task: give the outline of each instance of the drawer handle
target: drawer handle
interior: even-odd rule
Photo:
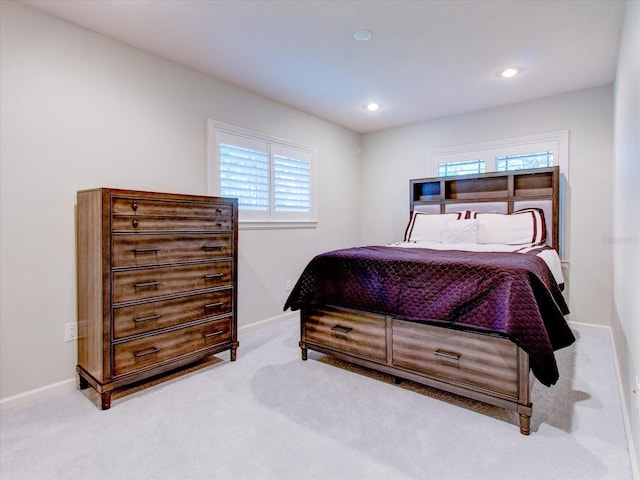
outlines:
[[[205,245],[202,247],[204,251],[211,250],[222,250],[224,246],[223,244],[220,244],[216,245]]]
[[[137,211],[138,207],[138,204],[137,203],[133,203],[132,205],[132,209],[135,211]]]
[[[156,347],[151,347],[153,348],[133,353],[134,357],[139,358],[157,353],[161,350],[160,349]]]
[[[336,326],[331,327],[331,330],[342,334],[349,334],[352,330],[352,328],[345,327],[338,325],[334,325]]]
[[[221,222],[217,222],[216,225],[218,227],[222,227],[223,223]]]
[[[434,355],[438,357],[442,357],[450,360],[459,361],[461,354],[452,353],[439,350],[437,350],[433,352]]]
[[[155,320],[161,317],[159,316],[161,315],[155,314],[145,317],[135,318],[134,317],[133,322],[138,323],[144,322],[147,321]]]
[[[220,335],[224,333],[224,331],[214,331],[216,332],[206,333],[202,335],[204,339],[205,339]]]
[[[207,304],[203,306],[203,309],[206,310],[213,309],[219,307],[223,305],[223,302],[217,302],[215,303]]]
[[[132,225],[135,229],[136,228],[139,226],[139,220],[135,219],[133,220],[132,221]]]
[[[158,248],[145,248],[141,249],[133,249],[134,255],[146,253],[155,253],[159,252],[160,249]]]
[[[223,209],[221,208],[216,208],[216,213],[222,213],[223,211]]]
[[[204,275],[204,279],[207,280],[218,278],[222,277],[224,275],[221,273],[215,273],[217,274],[212,274]]]
[[[160,284],[160,282],[158,281],[150,281],[152,282],[138,283],[133,285],[135,289],[136,288],[147,288],[156,286]]]

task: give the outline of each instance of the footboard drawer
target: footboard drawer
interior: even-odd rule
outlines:
[[[386,340],[385,317],[367,313],[333,309],[329,310],[309,308],[305,310],[303,325],[303,338],[308,341],[351,354],[382,360],[386,360]]]
[[[519,390],[518,385],[518,357],[517,346],[507,339],[481,334],[464,332],[394,319],[392,327],[392,357],[394,366],[433,376],[459,384],[468,385],[517,398]]]

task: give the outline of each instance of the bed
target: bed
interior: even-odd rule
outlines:
[[[392,375],[399,381],[406,379],[517,412],[521,434],[529,435],[532,411],[531,390],[536,377],[543,385],[552,386],[560,378],[554,352],[573,343],[575,339],[564,317],[570,312],[562,294],[564,281],[558,252],[560,248],[559,176],[558,167],[466,176],[410,180],[410,216],[403,240],[392,244],[347,248],[319,254],[309,262],[285,303],[285,309],[300,310],[302,359],[306,361],[308,349],[324,353],[352,363]]]

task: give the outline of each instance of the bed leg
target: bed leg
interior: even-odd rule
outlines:
[[[530,426],[531,416],[529,415],[519,414],[520,433],[524,435],[529,435],[530,433]]]

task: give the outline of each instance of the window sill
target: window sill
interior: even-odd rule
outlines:
[[[239,230],[262,230],[285,229],[309,229],[316,228],[317,224],[317,221],[273,221],[269,222],[253,221],[239,221],[238,226]]]

